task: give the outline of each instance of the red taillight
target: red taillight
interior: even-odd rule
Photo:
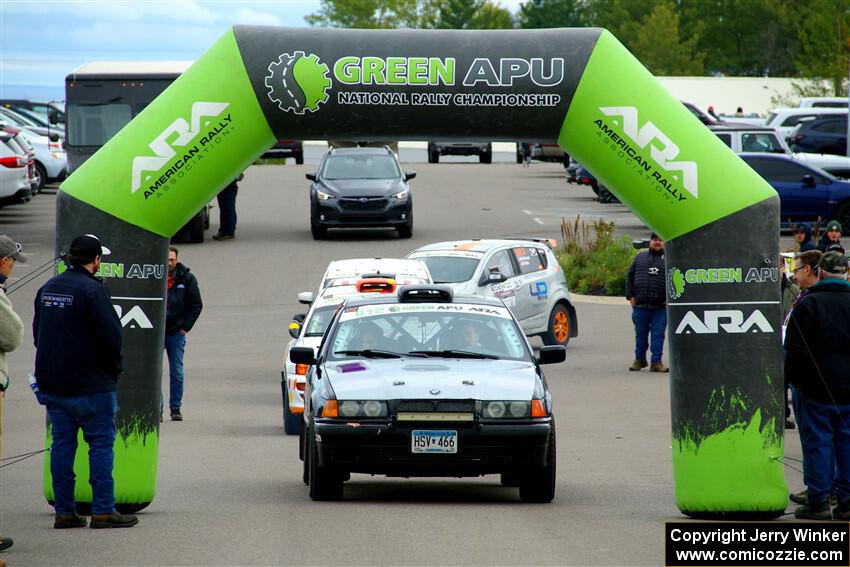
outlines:
[[[296,390],[303,392],[306,390],[306,383],[296,383]]]
[[[794,142],[798,142],[804,137],[798,134],[791,137],[791,141]]]
[[[580,178],[579,179],[579,183],[589,185],[590,183],[590,179],[587,177],[582,177]]]
[[[24,167],[27,165],[26,161],[18,156],[13,156],[9,157],[4,157],[0,158],[0,165],[9,168],[19,168]]]

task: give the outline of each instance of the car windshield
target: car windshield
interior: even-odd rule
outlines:
[[[417,258],[425,263],[432,276],[434,283],[456,283],[465,282],[471,279],[477,267],[480,262],[480,258],[475,258],[456,256],[426,256]]]
[[[311,315],[308,321],[305,322],[305,336],[323,336],[338,306],[334,305],[315,309]]]
[[[31,111],[27,109],[17,107],[13,110],[20,115],[27,119],[35,126],[45,127],[49,127],[49,123],[44,118],[34,111]]]
[[[342,359],[356,357],[374,357],[389,358],[394,356],[425,358],[486,359],[531,360],[525,338],[506,308],[486,305],[464,304],[426,304],[420,303],[398,304],[385,304],[348,307],[344,309],[329,341],[330,346],[328,354],[331,359]]]
[[[400,171],[394,158],[389,155],[380,155],[371,154],[367,155],[355,155],[329,156],[325,161],[322,176],[327,179],[387,179],[400,177]]]

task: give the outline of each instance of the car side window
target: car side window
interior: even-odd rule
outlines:
[[[784,127],[795,126],[799,123],[808,121],[813,119],[817,117],[817,115],[811,114],[805,114],[803,115],[794,115],[787,118],[783,121],[782,126]]]
[[[812,130],[829,133],[841,134],[845,134],[847,129],[847,125],[846,121],[838,120],[831,120],[827,121],[824,121],[818,124],[812,126]]]
[[[782,151],[780,144],[775,135],[766,133],[745,133],[741,134],[742,151],[753,152],[771,152]]]
[[[545,253],[540,252],[536,247],[515,247],[512,251],[519,267],[520,274],[525,274],[545,270],[546,266],[546,262]]]
[[[789,161],[774,159],[751,159],[746,162],[767,181],[782,182],[800,182],[804,175],[812,175],[817,183],[824,183],[823,178],[808,169]]]
[[[727,134],[717,134],[717,137],[725,144],[729,147],[731,148],[732,146],[732,142],[731,135]]]
[[[485,273],[489,273],[492,268],[498,268],[500,273],[507,278],[517,275],[509,254],[509,250],[501,250],[492,255],[485,267]]]

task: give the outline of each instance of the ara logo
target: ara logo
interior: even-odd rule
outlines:
[[[737,310],[706,310],[701,317],[692,311],[688,311],[677,327],[675,334],[698,334],[739,333],[755,332],[771,333],[775,331],[761,311],[755,309],[745,320],[743,311]]]
[[[649,145],[651,157],[664,169],[668,171],[680,171],[682,177],[681,182],[684,187],[694,198],[698,198],[697,164],[692,161],[674,161],[680,153],[679,147],[651,121],[647,121],[642,127],[638,128],[638,113],[636,107],[600,107],[601,112],[609,116],[622,116],[622,129],[631,140],[644,149]],[[675,175],[673,179],[679,179]]]
[[[199,135],[202,126],[210,126],[210,121],[201,122],[205,118],[218,116],[228,107],[230,103],[204,102],[197,102],[192,104],[190,124],[182,117],[177,118],[159,135],[148,145],[156,156],[141,156],[133,158],[132,169],[131,193],[136,193],[141,187],[143,173],[148,172],[158,173],[176,154],[174,147],[186,147]],[[147,174],[144,181],[150,181],[153,176]]]
[[[123,314],[123,308],[119,305],[113,305],[114,308],[120,320],[122,327],[138,328],[145,329],[152,329],[153,325],[139,305],[133,306],[130,310]]]
[[[303,114],[307,111],[315,112],[321,104],[327,102],[328,98],[327,92],[331,86],[331,82],[328,76],[329,68],[314,54],[306,55],[302,50],[291,53],[284,53],[268,66],[268,74],[265,79],[269,99],[283,111]]]

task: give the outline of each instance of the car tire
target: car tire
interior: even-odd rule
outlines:
[[[187,238],[190,243],[204,243],[204,226],[205,218],[204,211],[201,211],[193,217],[186,226],[187,228]]]
[[[554,499],[555,495],[557,477],[556,464],[556,433],[554,419],[552,425],[547,452],[547,464],[541,469],[531,472],[525,474],[521,480],[519,488],[520,497],[522,501],[530,503],[549,503]]]
[[[304,160],[303,153],[299,153],[295,155],[295,160],[297,165],[302,165],[304,164]]]
[[[524,162],[524,158],[523,154],[519,151],[517,151],[516,156],[516,162],[517,164],[521,164]]]
[[[297,435],[300,433],[301,419],[301,415],[291,413],[289,403],[289,396],[288,389],[284,383],[284,413],[283,417],[284,425],[284,431],[286,435]]]
[[[411,223],[407,225],[400,226],[396,229],[398,233],[399,238],[405,239],[412,237],[413,228],[413,224]]]
[[[317,501],[332,501],[341,500],[343,496],[343,476],[337,472],[328,468],[319,466],[318,451],[314,435],[309,435],[307,441],[309,448],[309,495],[312,500]]]
[[[483,154],[479,154],[479,162],[482,164],[488,164],[492,163],[492,153],[481,153]]]
[[[42,192],[47,181],[47,173],[45,167],[39,162],[35,162],[34,167],[37,177],[36,186],[34,194]]]
[[[540,335],[545,345],[560,345],[567,346],[569,342],[573,323],[571,316],[570,311],[564,303],[557,303],[550,314],[547,331]]]
[[[303,463],[302,470],[302,481],[304,485],[309,486],[309,473],[310,465],[309,461],[310,457],[308,449],[310,444],[307,441],[308,436],[312,434],[306,426],[302,428],[302,433],[299,440],[300,445],[304,445],[301,449],[303,455],[302,458]]]
[[[501,485],[507,487],[519,487],[521,484],[522,477],[520,473],[501,473],[500,478]]]
[[[322,240],[326,238],[327,234],[327,229],[316,225],[311,225],[311,232],[314,240]]]

